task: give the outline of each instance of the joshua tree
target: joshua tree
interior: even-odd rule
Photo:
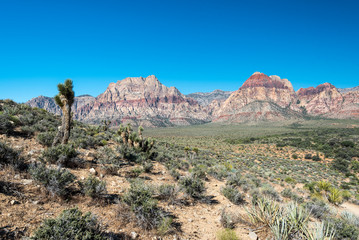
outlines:
[[[59,127],[58,132],[54,140],[53,145],[54,146],[59,143],[62,137],[61,144],[67,144],[70,135],[71,113],[71,107],[74,102],[74,97],[73,84],[72,80],[68,79],[67,79],[64,84],[58,84],[58,86],[59,94],[55,96],[55,101],[57,105],[59,105],[62,110],[62,125]]]

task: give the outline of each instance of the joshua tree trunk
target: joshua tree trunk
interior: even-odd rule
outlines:
[[[64,102],[64,106],[62,111],[63,111],[64,118],[62,119],[64,120],[63,125],[63,135],[62,144],[67,144],[70,136],[71,118],[71,110],[69,105],[66,100],[62,101]]]
[[[61,144],[67,144],[70,136],[71,120],[71,107],[74,102],[74,94],[72,80],[68,79],[67,79],[64,84],[58,84],[58,86],[59,94],[55,96],[55,101],[57,105],[61,107],[62,111],[62,125],[58,128],[58,132],[55,138],[52,146],[54,146],[59,143],[61,138]]]

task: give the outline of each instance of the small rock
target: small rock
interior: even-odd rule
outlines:
[[[258,238],[257,234],[253,232],[250,232],[249,234],[249,238],[252,240],[257,240]]]
[[[97,173],[95,169],[93,168],[92,167],[89,171],[90,173],[96,175]]]
[[[131,239],[136,239],[138,235],[136,232],[131,232]]]
[[[23,179],[22,182],[24,185],[28,185],[32,183],[34,181],[31,179]]]
[[[10,203],[12,205],[19,204],[19,202],[15,200],[11,200]]]
[[[101,172],[100,177],[100,178],[104,178],[104,176]]]
[[[193,220],[192,219],[188,219],[188,222],[193,222]]]

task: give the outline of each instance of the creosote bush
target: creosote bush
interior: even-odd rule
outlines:
[[[76,166],[80,165],[79,159],[77,159],[78,153],[74,147],[71,145],[67,144],[65,145],[58,145],[54,147],[51,147],[45,150],[42,154],[41,159],[45,160],[47,162],[52,164],[56,164],[67,167]]]
[[[76,178],[72,173],[65,169],[59,168],[55,169],[49,168],[42,164],[36,165],[31,165],[29,171],[33,179],[42,184],[53,196],[56,195],[62,197],[66,196],[69,192],[68,186],[73,183]]]
[[[166,217],[162,210],[158,206],[157,200],[153,198],[154,190],[152,186],[146,184],[142,181],[138,179],[134,179],[131,183],[131,185],[127,192],[123,195],[123,200],[126,204],[130,206],[131,210],[135,214],[137,224],[145,229],[150,229],[157,228],[163,223],[163,219]]]
[[[227,186],[221,188],[221,193],[229,200],[234,204],[239,205],[245,203],[245,199],[243,195],[239,191],[236,187],[230,186],[227,185]]]
[[[20,155],[21,152],[12,148],[5,143],[0,141],[0,165],[8,165],[10,166],[16,170],[22,170],[26,168],[26,166],[24,162],[24,160]]]
[[[87,240],[91,239],[96,240],[103,240],[107,239],[101,230],[101,227],[96,218],[96,217],[89,212],[84,214],[76,208],[65,210],[56,218],[52,219],[46,219],[41,225],[38,229],[36,229],[31,239],[34,240],[46,240],[50,239],[57,240],[70,239],[83,240]]]
[[[48,131],[50,132],[43,132],[38,134],[37,137],[38,142],[43,145],[49,147],[52,145],[54,138],[56,133],[52,131],[53,132]]]
[[[92,198],[99,198],[103,196],[103,195],[107,193],[106,186],[106,182],[102,181],[97,178],[93,176],[88,176],[90,177],[86,178],[82,184],[82,189],[83,193],[87,196],[89,196]]]
[[[194,198],[201,198],[203,193],[205,190],[204,182],[202,180],[191,175],[190,176],[184,177],[180,179],[179,183],[184,191],[185,193]]]

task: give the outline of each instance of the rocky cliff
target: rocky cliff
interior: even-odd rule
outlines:
[[[316,87],[302,88],[295,92],[290,82],[286,79],[282,79],[278,76],[268,76],[262,73],[256,72],[246,80],[238,90],[231,93],[219,90],[209,93],[196,93],[185,96],[174,87],[167,87],[160,83],[155,76],[127,78],[110,84],[105,92],[95,98],[87,95],[76,97],[73,107],[74,118],[81,121],[97,124],[104,120],[111,120],[114,125],[122,123],[131,123],[135,125],[152,126],[152,127],[182,125],[199,124],[212,121],[230,123],[265,121],[278,121],[288,119],[296,119],[304,117],[317,116],[331,118],[352,118],[359,119],[359,91],[355,88],[340,91],[330,83],[325,83]],[[30,100],[27,104],[33,107],[43,108],[56,114],[61,114],[61,111],[52,98],[41,96]]]
[[[280,120],[293,118],[297,118],[299,115],[299,107],[296,105],[297,97],[291,83],[286,79],[282,79],[277,76],[268,76],[262,73],[256,72],[248,79],[244,83],[239,89],[231,94],[228,99],[221,104],[217,104],[217,106],[213,106],[213,121],[218,122],[244,122],[251,121],[274,120]]]
[[[230,96],[232,92],[230,91],[226,91],[218,90],[218,89],[211,92],[199,92],[188,94],[185,96],[187,97],[195,99],[199,104],[203,106],[207,106],[211,104],[214,100],[219,101],[219,102],[224,101]]]
[[[135,125],[152,126],[162,126],[185,125],[205,123],[211,120],[206,110],[193,99],[188,98],[182,94],[174,87],[167,87],[160,83],[155,76],[150,76],[146,78],[138,77],[128,78],[109,85],[105,92],[95,98],[83,97],[77,97],[73,107],[74,118],[84,122],[97,124],[104,120],[111,120],[113,125],[118,125],[121,123],[131,123]],[[52,98],[40,96],[27,102],[30,106],[43,108],[56,114],[60,114],[60,110]]]
[[[329,83],[324,83],[316,87],[302,88],[297,91],[297,94],[300,101],[300,106],[304,107],[309,115],[315,116],[319,116],[333,118],[342,118],[340,119],[349,118],[359,118],[359,92],[355,88],[348,90],[340,92],[336,87]]]

